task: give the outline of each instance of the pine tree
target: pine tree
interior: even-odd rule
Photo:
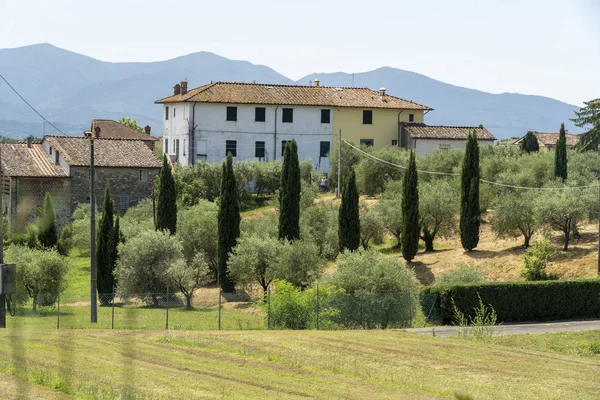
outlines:
[[[414,258],[418,250],[419,235],[420,231],[419,216],[418,178],[414,151],[411,151],[410,159],[408,169],[404,176],[402,202],[402,232],[401,230],[402,254],[404,259],[409,262]]]
[[[585,106],[578,111],[575,111],[576,117],[571,119],[577,127],[590,127],[590,129],[579,136],[579,141],[577,145],[580,148],[584,150],[589,150],[598,151],[600,144],[600,98],[589,101],[584,101]]]
[[[116,244],[114,241],[114,204],[111,197],[109,184],[107,183],[103,204],[103,210],[99,225],[99,229],[97,234],[96,247],[97,283],[97,288],[101,304],[106,305],[110,303],[110,298],[107,294],[112,293],[114,282],[113,272],[116,264]]]
[[[51,195],[46,193],[42,207],[39,213],[38,238],[41,246],[45,248],[52,248],[56,246],[58,241],[58,236],[56,222],[56,218]]]
[[[477,246],[479,239],[480,217],[479,190],[479,149],[476,134],[474,130],[469,136],[467,141],[462,169],[461,182],[460,230],[461,240],[462,245],[465,250],[471,251]]]
[[[295,139],[290,142],[286,143],[283,162],[279,196],[280,204],[279,229],[279,239],[295,240],[299,239],[300,233],[299,225],[300,209],[301,177],[298,156],[298,149]]]
[[[236,244],[237,240],[240,235],[240,215],[238,201],[238,194],[232,162],[232,154],[228,153],[226,163],[223,163],[223,169],[221,181],[220,197],[220,201],[218,217],[218,248],[217,252],[218,264],[217,278],[224,292],[229,293],[234,291],[235,285],[228,271],[227,264],[231,251]]]
[[[567,178],[567,160],[566,137],[564,122],[561,125],[559,137],[556,143],[555,150],[555,176],[561,178],[564,183]]]
[[[539,144],[538,140],[536,136],[533,132],[529,131],[528,131],[523,140],[521,144],[521,148],[522,150],[528,152],[526,153],[537,152],[539,151]]]
[[[169,230],[172,235],[176,234],[177,216],[176,193],[174,179],[172,175],[171,167],[167,160],[166,155],[164,155],[162,167],[160,172],[159,191],[157,210],[157,230]]]
[[[338,234],[340,251],[346,250],[353,251],[359,248],[360,242],[360,228],[359,205],[359,197],[356,184],[356,176],[354,170],[352,170],[349,178],[342,190],[341,204],[339,209],[338,224]]]

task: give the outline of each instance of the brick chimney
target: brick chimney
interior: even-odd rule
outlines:
[[[180,84],[176,84],[173,89],[174,89],[174,95],[179,95],[181,92],[181,88]]]
[[[94,129],[95,133],[95,137],[98,138],[99,138],[101,129],[99,126],[96,126]]]
[[[31,136],[27,136],[27,146],[28,148],[32,148],[32,138]]]
[[[149,135],[150,135],[151,131],[151,127],[148,125],[146,125],[144,129],[145,133]]]
[[[314,85],[315,87],[319,87],[320,85],[320,80],[317,78],[315,78],[314,81]]]
[[[182,80],[180,84],[181,90],[181,95],[185,95],[187,92],[188,91],[187,86],[188,84],[187,80]]]

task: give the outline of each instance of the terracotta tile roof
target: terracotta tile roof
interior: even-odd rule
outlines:
[[[33,143],[30,149],[25,142],[17,144],[4,144],[0,145],[1,152],[1,162],[3,173],[12,177],[67,177],[66,173],[61,166],[57,165],[53,162],[52,158],[39,143]]]
[[[422,123],[402,123],[403,126],[408,132],[412,138],[423,139],[443,139],[466,140],[469,134],[474,130],[476,131],[478,140],[497,140],[487,129],[482,126],[433,126]]]
[[[94,142],[95,166],[102,167],[137,167],[160,168],[162,164],[146,144],[142,141],[138,140],[108,139],[96,139]],[[49,143],[52,147],[59,151],[70,166],[89,166],[90,146],[90,140],[85,137],[51,136],[46,136],[41,140]]]
[[[91,131],[85,131],[85,136],[90,136],[91,132],[95,132],[96,127],[100,127],[99,138],[122,139],[153,141],[157,141],[157,138],[148,134],[140,132],[130,127],[121,124],[117,121],[111,120],[93,119],[92,122]]]
[[[283,85],[217,82],[190,90],[184,95],[174,95],[154,102],[158,104],[184,102],[196,102],[242,104],[286,105],[371,108],[431,110],[431,108],[414,102],[398,98],[387,94],[382,97],[378,92],[368,88],[346,87],[342,88],[317,86]]]
[[[533,131],[532,133],[536,136],[540,145],[547,146],[554,146],[558,140],[560,133],[558,132],[541,132]],[[574,146],[578,143],[579,139],[579,135],[572,134],[567,132],[565,135],[566,137],[566,146]],[[513,144],[520,144],[523,137],[514,142]]]

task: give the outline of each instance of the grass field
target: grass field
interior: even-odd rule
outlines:
[[[396,398],[425,399],[452,398],[455,392],[469,393],[476,399],[597,399],[600,356],[591,352],[583,353],[569,350],[600,342],[600,333],[525,336],[495,339],[491,344],[455,339],[433,338],[396,331],[308,331],[186,332],[79,330],[42,330],[20,331],[9,329],[0,333],[0,341],[6,345],[0,347],[0,398],[69,398],[80,397],[109,399],[126,398],[210,398],[218,399],[289,398],[391,399]],[[562,343],[549,348],[544,343]]]

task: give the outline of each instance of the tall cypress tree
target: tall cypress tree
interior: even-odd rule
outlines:
[[[566,134],[564,126],[564,123],[562,123],[560,129],[559,137],[556,143],[555,150],[555,176],[561,178],[564,183],[567,178],[567,159],[566,138]]]
[[[164,155],[162,167],[160,172],[159,191],[157,210],[157,230],[168,230],[173,236],[176,232],[177,218],[177,209],[175,184],[170,165],[167,160],[166,155]]]
[[[340,251],[346,250],[353,251],[359,248],[360,242],[360,228],[359,205],[359,197],[356,184],[356,176],[353,169],[346,184],[342,190],[341,204],[339,209],[338,224],[338,234]]]
[[[402,202],[402,228],[401,232],[402,254],[404,259],[410,262],[415,256],[418,250],[419,234],[420,231],[419,218],[418,177],[414,150],[411,152],[408,170],[404,176]]]
[[[462,245],[465,250],[471,251],[477,246],[479,239],[480,217],[479,190],[479,180],[480,176],[479,165],[479,150],[476,133],[474,130],[469,136],[467,141],[462,169],[461,184],[460,232]]]
[[[300,205],[301,177],[298,156],[298,147],[294,138],[291,142],[286,143],[283,162],[279,196],[280,204],[279,229],[279,239],[295,240],[299,239],[300,233],[299,225],[300,213]]]
[[[48,248],[52,248],[56,246],[58,241],[58,236],[56,222],[56,218],[51,195],[47,192],[45,195],[43,204],[41,209],[39,212],[38,235],[38,239],[42,247]]]
[[[521,144],[521,149],[527,152],[528,153],[534,152],[538,152],[539,150],[539,143],[537,137],[533,132],[529,131],[528,131],[523,140]]]
[[[238,194],[232,162],[232,154],[228,153],[226,163],[223,163],[220,194],[220,202],[218,216],[218,250],[217,248],[218,265],[217,278],[224,292],[229,293],[234,291],[235,285],[228,271],[227,264],[231,250],[236,244],[237,240],[240,235],[240,223],[241,219],[239,210],[238,199]]]
[[[97,284],[97,288],[101,304],[106,305],[110,303],[110,298],[107,294],[112,293],[114,284],[114,278],[113,274],[116,262],[116,244],[114,240],[114,204],[110,194],[110,185],[107,183],[103,204],[103,210],[99,228],[97,235],[96,246]]]

